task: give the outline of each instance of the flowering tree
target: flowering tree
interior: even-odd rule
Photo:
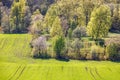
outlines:
[[[47,47],[46,38],[43,36],[40,37],[32,41],[32,44],[33,48],[32,53],[33,57],[43,57],[41,58],[47,57]]]

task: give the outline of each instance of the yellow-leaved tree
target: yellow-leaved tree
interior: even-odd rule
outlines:
[[[111,15],[110,8],[106,5],[102,5],[99,7],[94,9],[91,15],[91,18],[89,22],[87,27],[87,31],[88,35],[92,37],[94,39],[99,39],[104,37],[108,35],[108,32],[110,28],[111,24]]]
[[[57,16],[54,21],[52,25],[52,27],[50,31],[50,35],[53,37],[58,36],[62,36],[63,34],[63,30],[62,30],[60,18]]]

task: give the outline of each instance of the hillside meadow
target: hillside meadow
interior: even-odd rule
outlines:
[[[29,45],[32,36],[28,34],[0,34],[0,80],[120,80],[120,64],[119,62],[103,61],[85,61],[75,60],[63,61],[52,59],[34,59],[31,57],[30,56],[31,49]]]

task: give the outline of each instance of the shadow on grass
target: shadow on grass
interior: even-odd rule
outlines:
[[[48,60],[52,58],[50,57],[33,57],[33,59],[39,59]]]
[[[32,58],[37,60],[38,59],[46,60],[55,59],[59,61],[65,62],[69,62],[71,60],[75,60],[84,62],[91,61],[99,61],[100,62],[105,60],[92,59],[94,60],[81,59],[75,59],[63,58],[59,57],[61,58],[51,58],[50,56],[42,57],[44,56],[40,57],[35,57],[35,56]],[[120,60],[106,60],[104,61],[108,61],[116,63],[120,63]]]
[[[57,58],[45,57],[47,58],[41,57],[33,57],[33,59],[38,60],[40,59],[45,60],[55,59],[59,61],[65,62],[69,62],[70,60],[69,59],[61,58]]]
[[[64,58],[56,58],[56,60],[61,61],[69,62],[71,60]]]
[[[60,61],[69,62],[70,60],[69,59],[61,58],[56,58],[56,60]]]
[[[116,61],[110,61],[116,63],[120,63],[120,60]]]

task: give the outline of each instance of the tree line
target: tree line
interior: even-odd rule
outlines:
[[[116,38],[117,43],[114,43],[109,40],[108,42],[111,42],[107,45],[106,40],[105,38],[107,37],[109,32],[111,32],[120,33],[120,4],[119,6],[120,2],[119,0],[98,0],[100,1],[92,0],[41,0],[7,0],[11,2],[11,3],[7,5],[5,5],[5,0],[0,3],[1,8],[0,13],[0,32],[5,33],[28,33],[28,32],[32,34],[32,40],[30,44],[31,44],[32,50],[31,55],[34,57],[43,57],[41,58],[48,57],[64,58],[83,59],[96,59],[105,60],[107,59],[116,60],[120,59],[119,50],[119,37]],[[113,50],[114,51],[110,51],[112,47],[114,46],[117,48],[111,50]],[[93,44],[90,43],[93,42]]]

